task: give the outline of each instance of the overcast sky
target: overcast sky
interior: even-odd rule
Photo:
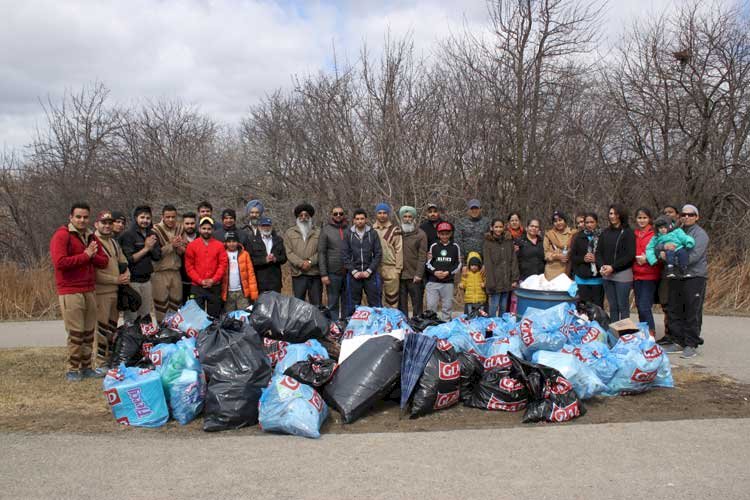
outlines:
[[[418,50],[428,54],[438,40],[467,26],[474,31],[486,28],[486,5],[484,0],[318,0],[116,0],[0,0],[0,147],[16,148],[29,143],[37,125],[43,125],[40,100],[58,99],[66,89],[80,90],[82,86],[98,80],[110,88],[112,101],[127,104],[145,99],[180,98],[225,123],[236,124],[254,102],[280,87],[288,86],[292,75],[319,71],[329,65],[334,44],[339,58],[355,58],[363,40],[376,50],[381,46],[387,28],[395,37],[411,32]],[[654,15],[678,5],[682,0],[611,0],[605,15],[604,39],[611,44],[637,15]]]

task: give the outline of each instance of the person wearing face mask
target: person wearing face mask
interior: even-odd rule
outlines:
[[[249,201],[246,205],[244,210],[245,216],[245,225],[241,228],[244,230],[251,236],[257,236],[259,229],[259,222],[264,213],[264,206],[260,200],[255,199]]]
[[[514,241],[517,256],[519,269],[519,280],[522,281],[530,276],[544,273],[545,267],[545,255],[543,243],[543,239],[540,235],[541,225],[541,220],[537,218],[532,218],[528,221],[525,234]]]
[[[596,262],[603,279],[604,290],[609,304],[611,322],[615,322],[629,317],[630,313],[629,296],[633,281],[633,272],[632,268],[636,253],[635,236],[628,223],[628,212],[620,205],[614,204],[609,207],[608,214],[609,226],[602,231],[596,251]]]
[[[280,293],[282,288],[282,271],[281,267],[287,260],[286,250],[282,237],[277,234],[273,228],[272,221],[269,217],[262,217],[259,221],[259,230],[257,235],[251,239],[249,251],[255,272],[259,293],[266,291],[275,291]]]
[[[294,215],[297,223],[287,230],[284,237],[287,257],[291,268],[293,293],[296,298],[307,301],[316,306],[321,304],[322,298],[322,286],[318,264],[319,260],[318,246],[320,235],[320,229],[316,227],[313,222],[315,211],[311,204],[303,203],[294,208]]]
[[[544,234],[544,250],[546,263],[544,271],[546,280],[551,280],[560,275],[566,272],[569,259],[569,253],[572,237],[572,232],[567,223],[567,216],[562,211],[556,210],[551,216],[552,228]]]
[[[318,245],[318,262],[322,283],[326,288],[329,310],[333,319],[343,319],[345,313],[343,301],[345,291],[346,271],[342,258],[344,239],[348,228],[344,208],[338,205],[331,210],[329,222],[321,228]]]
[[[409,301],[411,298],[412,317],[421,315],[423,311],[424,276],[428,245],[427,244],[427,236],[423,230],[417,227],[415,223],[417,215],[416,208],[409,206],[402,206],[399,210],[399,217],[401,221],[401,226],[403,246],[403,267],[400,278],[399,291],[399,308],[408,318],[409,306]]]
[[[592,303],[602,307],[604,302],[604,292],[602,278],[598,271],[595,255],[601,233],[598,226],[598,217],[593,211],[583,215],[584,225],[583,229],[574,236],[571,245],[570,259],[572,264],[572,272],[574,279],[578,286],[578,295],[580,300]]]

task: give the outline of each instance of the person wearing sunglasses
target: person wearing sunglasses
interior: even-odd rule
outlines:
[[[686,271],[679,279],[670,280],[669,289],[669,330],[670,336],[674,343],[663,346],[665,352],[672,353],[682,352],[681,358],[691,358],[697,355],[697,349],[703,342],[701,335],[703,302],[705,297],[708,264],[707,259],[707,253],[709,242],[709,236],[697,223],[700,218],[698,208],[694,205],[688,204],[683,206],[680,215],[682,230],[695,241],[695,245],[688,252],[688,259]],[[667,243],[664,250],[673,250],[677,247],[672,243]]]
[[[345,312],[342,299],[344,295],[346,278],[346,270],[342,258],[343,244],[348,227],[344,208],[337,205],[332,208],[328,222],[322,226],[318,243],[318,263],[322,282],[326,288],[328,309],[333,319],[343,319]]]

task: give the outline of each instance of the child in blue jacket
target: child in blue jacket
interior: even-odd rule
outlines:
[[[674,267],[677,267],[681,275],[685,275],[688,262],[688,249],[693,248],[695,244],[694,238],[688,235],[680,227],[674,227],[670,218],[665,216],[660,216],[654,221],[655,234],[647,246],[646,251],[646,257],[650,265],[654,265],[658,260],[658,255],[665,251],[665,261],[667,265],[666,274],[666,278],[673,278],[677,277]],[[675,244],[675,248],[670,250],[664,248],[667,243]]]

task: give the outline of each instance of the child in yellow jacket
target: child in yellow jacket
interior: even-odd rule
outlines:
[[[460,288],[464,290],[464,313],[469,314],[474,311],[479,309],[484,308],[487,298],[485,291],[485,280],[481,273],[482,265],[482,259],[478,252],[473,251],[468,254],[467,260],[468,268],[461,278]]]

